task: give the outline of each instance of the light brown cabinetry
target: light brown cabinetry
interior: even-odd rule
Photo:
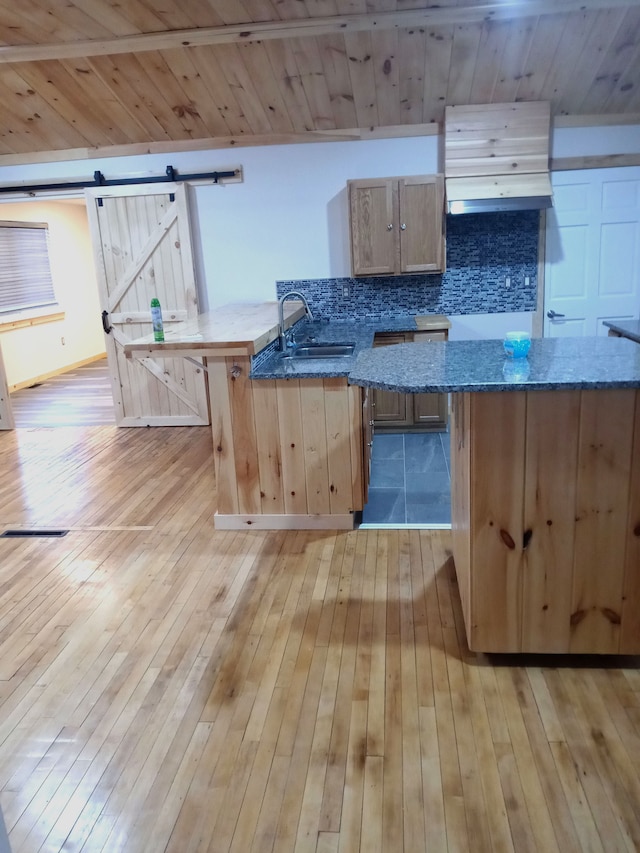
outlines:
[[[350,217],[352,274],[356,276],[443,272],[445,267],[444,204],[444,184],[442,175],[357,180],[348,182]]]
[[[379,389],[372,389],[373,399],[374,422],[376,431],[384,432],[415,431],[440,431],[446,429],[448,414],[448,395],[431,393],[417,394],[410,394]],[[376,333],[374,341],[374,347],[413,342],[426,342],[440,340],[447,340],[448,334],[447,329],[440,330],[396,333]]]
[[[543,653],[640,654],[640,392],[633,389],[457,393],[452,395],[451,457],[452,461],[452,528],[454,557],[469,647],[474,651]]]

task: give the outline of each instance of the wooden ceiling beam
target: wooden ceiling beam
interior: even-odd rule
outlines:
[[[605,9],[636,6],[639,0],[529,0],[525,3],[520,0],[496,0],[464,6],[432,7],[423,9],[257,23],[150,33],[113,38],[31,45],[0,46],[0,63],[13,63],[65,59],[173,49],[185,47],[322,36],[330,34],[423,27],[443,27],[494,20],[502,20]]]

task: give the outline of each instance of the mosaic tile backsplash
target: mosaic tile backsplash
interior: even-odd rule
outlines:
[[[536,306],[539,211],[534,211],[447,216],[447,271],[440,275],[409,275],[401,276],[278,281],[276,285],[278,298],[292,288],[303,291],[315,316],[339,319],[377,319],[400,314],[465,314],[534,311]]]

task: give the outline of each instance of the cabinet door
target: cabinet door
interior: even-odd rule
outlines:
[[[444,393],[420,393],[413,395],[413,415],[415,424],[422,424],[426,428],[437,430],[445,430],[448,420],[448,395]],[[443,341],[447,340],[448,334],[446,330],[414,332],[413,341],[418,342],[424,342]]]
[[[349,182],[352,274],[359,275],[393,274],[397,271],[398,255],[397,231],[398,227],[397,204],[397,181],[390,179],[373,179]]]
[[[444,271],[445,261],[444,226],[444,186],[442,176],[434,175],[417,177],[403,178],[399,179],[400,245],[400,272],[407,273]]]
[[[413,416],[411,408],[411,396],[403,393],[378,389],[373,389],[373,401],[375,425],[379,427],[401,427],[413,423]],[[393,345],[405,342],[406,338],[404,333],[380,333],[375,336],[374,347]]]

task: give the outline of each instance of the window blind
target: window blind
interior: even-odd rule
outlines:
[[[18,222],[0,222],[0,314],[40,307],[56,303],[50,267],[48,241],[48,226],[44,223]]]

